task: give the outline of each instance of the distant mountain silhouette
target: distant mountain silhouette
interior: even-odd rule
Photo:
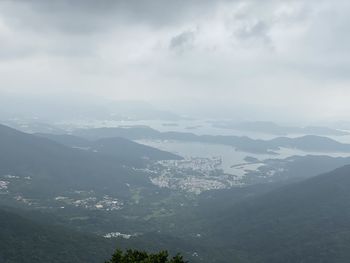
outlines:
[[[148,146],[142,144],[136,143],[130,140],[121,137],[105,138],[94,141],[91,141],[77,136],[71,135],[36,134],[39,136],[44,137],[62,144],[71,147],[84,149],[91,152],[95,152],[103,154],[107,154],[112,156],[118,158],[118,160],[123,161],[132,165],[140,165],[143,159],[151,160],[155,161],[160,160],[178,160],[183,158],[180,156]]]
[[[330,128],[329,127],[315,126],[298,127],[294,126],[287,126],[279,125],[273,122],[266,121],[246,122],[219,121],[216,121],[211,124],[215,127],[235,130],[247,132],[252,132],[269,134],[276,135],[301,134],[306,134],[328,136],[338,136],[349,135],[349,132]]]
[[[75,130],[74,135],[90,139],[96,139],[116,137],[123,137],[131,140],[144,139],[150,139],[173,140],[195,142],[211,143],[227,145],[234,147],[238,150],[254,153],[272,153],[282,148],[294,148],[307,151],[328,152],[350,152],[350,144],[346,144],[338,142],[330,138],[312,135],[308,135],[296,138],[280,137],[270,140],[251,139],[249,137],[213,135],[197,135],[192,133],[174,132],[161,132],[145,126],[136,126],[132,127],[103,128],[85,129]]]

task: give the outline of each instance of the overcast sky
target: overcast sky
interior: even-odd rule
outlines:
[[[30,0],[0,0],[0,94],[13,93],[23,96],[33,95],[105,98],[120,100],[146,100],[170,108],[188,110],[193,107],[203,110],[231,113],[235,117],[240,111],[269,119],[277,118],[327,119],[345,119],[350,117],[350,0],[344,0],[262,0],[240,1],[188,0]]]

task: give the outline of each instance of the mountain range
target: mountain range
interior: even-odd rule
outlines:
[[[195,142],[221,144],[231,146],[236,148],[236,150],[253,153],[270,153],[272,154],[282,148],[292,148],[306,151],[327,152],[350,152],[350,144],[342,143],[327,137],[309,135],[293,138],[283,137],[279,137],[269,140],[254,139],[244,136],[203,135],[197,135],[192,133],[174,132],[160,132],[146,126],[133,126],[131,127],[101,128],[85,129],[79,129],[73,132],[73,134],[82,137],[95,140],[103,138],[120,137],[126,138],[132,140],[150,139],[163,140],[172,140],[188,142]]]
[[[189,196],[153,186],[142,169],[135,168],[134,163],[143,168],[143,161],[167,158],[178,160],[179,156],[135,143],[129,140],[138,136],[140,129],[104,129],[104,138],[70,135],[26,134],[4,126],[0,126],[0,174],[1,178],[0,239],[0,259],[6,263],[29,262],[101,262],[110,255],[115,247],[131,247],[153,250],[168,249],[173,252],[181,252],[193,262],[254,262],[308,262],[350,262],[350,228],[350,167],[346,158],[317,157],[309,156],[293,160],[284,160],[285,164],[294,162],[295,167],[290,166],[290,180],[273,183],[209,191],[198,196]],[[331,140],[306,136],[302,138],[270,140],[280,145],[301,145],[319,150],[335,146],[344,147]],[[107,240],[101,237],[108,229],[128,231],[132,238]],[[188,138],[188,134],[160,133],[147,129],[147,133],[168,138]],[[110,204],[111,210],[98,210],[100,206],[108,208]],[[208,138],[189,134],[190,138]],[[321,175],[316,173],[337,168]],[[120,137],[113,137],[117,130]]]

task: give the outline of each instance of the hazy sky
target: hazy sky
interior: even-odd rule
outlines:
[[[116,100],[147,100],[171,107],[187,109],[192,108],[232,112],[233,115],[240,115],[238,111],[263,114],[270,118],[340,119],[350,117],[350,0],[283,0],[220,1],[208,0],[78,0],[0,0],[0,93],[16,93],[20,96],[35,95],[78,97],[83,96],[112,98]]]

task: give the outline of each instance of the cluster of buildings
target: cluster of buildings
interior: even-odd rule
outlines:
[[[205,175],[209,175],[214,171],[220,170],[222,169],[221,164],[222,166],[222,158],[220,157],[211,157],[205,158],[195,157],[191,157],[191,158],[180,160],[165,160],[157,162],[160,165],[167,168],[169,171],[174,170],[186,170],[188,169],[199,172]]]
[[[0,192],[7,192],[8,187],[9,183],[8,181],[0,181]]]
[[[190,193],[199,194],[204,191],[229,188],[235,185],[240,185],[241,183],[237,176],[224,173],[221,167],[222,165],[222,161],[221,157],[201,158],[196,158],[192,157],[192,158],[181,160],[170,160],[160,161],[150,168],[154,172],[150,173],[150,181],[159,187],[185,191]]]
[[[18,180],[22,179],[26,180],[30,180],[32,179],[28,176],[26,177],[22,177],[11,175],[12,174],[8,174],[0,176],[0,194],[5,194],[9,193],[9,187],[10,183],[14,180]]]
[[[108,233],[104,235],[104,238],[110,239],[113,238],[118,238],[129,239],[134,236],[135,236],[137,235],[125,234],[118,232],[110,232],[112,233]]]
[[[118,210],[122,209],[124,205],[123,201],[116,199],[116,198],[106,195],[101,198],[98,198],[94,196],[85,197],[80,199],[79,198],[75,198],[63,196],[59,196],[54,199],[58,202],[62,205],[69,205],[86,209],[95,210],[100,210],[111,211]],[[64,206],[60,207],[64,208]]]

